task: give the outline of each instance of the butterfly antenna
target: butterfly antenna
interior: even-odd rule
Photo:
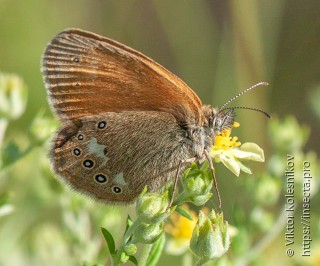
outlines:
[[[266,82],[260,82],[246,89],[235,96],[226,102],[220,109],[222,110],[226,106],[239,97],[249,91],[259,86],[267,86],[270,84]],[[264,111],[259,110],[262,112]],[[258,111],[257,109],[256,111]]]
[[[221,109],[219,110],[223,111],[221,110],[236,109],[244,109],[251,110],[259,112],[263,114],[269,118],[271,118],[271,116],[266,112],[260,109],[248,107],[244,107],[238,106],[240,107],[233,107]]]

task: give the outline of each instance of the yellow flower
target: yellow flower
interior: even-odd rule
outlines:
[[[231,133],[231,128],[228,128],[221,132],[221,134],[216,136],[215,139],[215,143],[212,148],[214,150],[227,150],[236,147],[240,146],[242,144],[238,141],[238,137],[234,136],[235,137],[230,137]],[[240,124],[236,122],[235,122],[233,126],[235,128],[240,126]]]
[[[218,163],[221,162],[231,171],[236,175],[239,176],[241,170],[242,171],[251,174],[251,170],[239,160],[250,160],[262,162],[264,161],[264,153],[262,149],[258,145],[254,143],[247,143],[241,144],[238,140],[238,136],[231,137],[231,128],[223,131],[215,137],[215,142],[211,149],[210,154],[213,159]],[[241,126],[236,121],[233,126],[235,128]]]
[[[193,220],[192,221],[176,213],[176,212],[171,215],[170,218],[171,223],[167,223],[165,226],[165,230],[168,234],[172,236],[167,242],[166,249],[167,253],[174,255],[179,255],[183,253],[188,250],[191,237],[192,237],[193,230],[197,222],[197,217],[195,212],[191,210],[187,210],[192,216]],[[182,206],[186,209],[188,209],[187,205]]]

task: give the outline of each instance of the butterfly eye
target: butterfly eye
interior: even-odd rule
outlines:
[[[218,117],[217,116],[214,120],[214,124],[213,125],[216,131],[217,129],[219,132],[223,123],[223,120],[225,119]]]
[[[217,117],[215,117],[213,121],[214,121],[213,127],[215,132],[220,132],[224,130],[224,129],[231,128],[234,122],[235,114],[233,109],[231,109],[226,112],[222,111],[220,111]]]

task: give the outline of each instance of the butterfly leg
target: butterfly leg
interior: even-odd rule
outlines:
[[[170,209],[173,203],[174,199],[174,195],[177,188],[178,178],[179,180],[179,175],[181,168],[182,164],[186,163],[190,163],[195,161],[196,159],[196,157],[192,158],[191,158],[184,160],[182,160],[179,162],[175,177],[174,182],[173,190],[172,193],[170,202],[167,208],[168,209]]]
[[[216,190],[219,204],[219,208],[221,209],[222,205],[220,194],[218,189],[218,185],[215,175],[215,170],[213,165],[212,160],[209,153],[206,149],[204,149],[204,153],[209,163],[211,172],[213,177],[213,183]]]

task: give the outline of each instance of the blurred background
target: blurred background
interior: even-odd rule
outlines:
[[[271,114],[271,120],[256,112],[238,109],[237,120],[241,126],[233,132],[243,142],[254,142],[265,150],[266,163],[249,163],[254,175],[241,174],[239,179],[219,165],[217,172],[225,217],[237,230],[230,251],[216,263],[220,265],[267,265],[274,263],[288,265],[320,265],[320,244],[319,197],[317,193],[319,186],[319,178],[320,90],[320,55],[319,51],[320,33],[320,2],[316,0],[302,1],[297,0],[187,1],[137,0],[133,1],[101,0],[41,1],[37,0],[21,1],[0,0],[0,70],[2,74],[17,74],[27,89],[27,97],[23,96],[21,106],[26,102],[26,107],[17,116],[8,118],[3,136],[2,155],[3,164],[0,170],[0,200],[5,208],[0,217],[0,265],[82,265],[86,263],[107,265],[109,255],[100,233],[101,225],[119,236],[124,232],[126,213],[134,213],[131,207],[114,208],[95,203],[65,188],[55,180],[51,173],[47,155],[50,132],[58,125],[49,108],[40,70],[40,58],[48,42],[63,29],[73,27],[88,30],[119,41],[145,54],[161,64],[181,78],[198,94],[203,103],[221,106],[237,93],[258,82],[265,81],[270,83],[269,87],[260,87],[246,94],[233,102],[233,106],[246,106],[262,109]],[[286,153],[295,155],[296,200],[295,255],[291,257],[286,256],[284,214]],[[312,231],[311,257],[302,257],[301,231],[302,163],[305,159],[310,161],[313,168],[311,223]],[[184,265],[184,254],[178,256],[171,254],[169,249],[161,258],[159,265]],[[11,108],[17,108],[18,103]]]

